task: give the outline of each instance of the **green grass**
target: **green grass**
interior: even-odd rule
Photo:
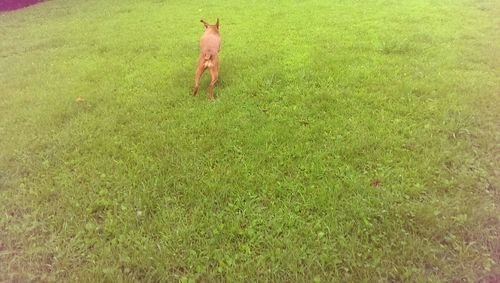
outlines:
[[[346,1],[342,0],[274,1],[223,0],[219,1],[71,1],[54,0],[0,16],[0,281],[247,281],[313,282],[500,280],[499,106],[500,102],[500,4],[494,0],[470,0]],[[211,21],[221,18],[222,45],[220,78],[214,103],[207,99],[209,76],[205,74],[198,98],[190,97],[198,53],[198,41],[203,31],[199,18]]]

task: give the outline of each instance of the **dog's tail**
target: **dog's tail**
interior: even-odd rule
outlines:
[[[211,59],[212,55],[207,53],[205,54],[204,55],[204,61],[205,59],[204,66],[207,68],[209,68],[213,66],[213,63]]]

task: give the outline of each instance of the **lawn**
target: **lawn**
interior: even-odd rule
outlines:
[[[500,272],[500,3],[495,0],[387,0],[347,1],[343,0],[267,1],[222,0],[216,1],[51,0],[15,11],[0,13],[0,281],[131,282],[211,281],[244,282],[267,281],[279,282],[468,281],[499,282]],[[209,74],[204,75],[198,97],[191,97],[203,18],[212,23],[221,18],[221,66],[215,101],[208,101]]]

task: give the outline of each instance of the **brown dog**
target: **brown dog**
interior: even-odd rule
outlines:
[[[216,25],[209,25],[206,21],[202,20],[201,21],[204,25],[206,29],[200,40],[200,54],[197,68],[195,76],[195,85],[194,89],[193,96],[196,96],[199,86],[199,82],[200,78],[204,71],[208,68],[210,72],[211,76],[210,88],[209,93],[209,98],[212,99],[214,98],[213,94],[213,90],[214,86],[218,79],[219,63],[218,53],[220,49],[220,45],[221,41],[219,31],[219,19],[217,19]]]

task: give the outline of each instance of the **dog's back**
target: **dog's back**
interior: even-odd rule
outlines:
[[[213,63],[211,59],[217,57],[220,49],[220,41],[221,43],[220,35],[217,29],[209,27],[207,28],[200,41],[200,48],[202,55],[205,60],[205,67],[210,67]]]

